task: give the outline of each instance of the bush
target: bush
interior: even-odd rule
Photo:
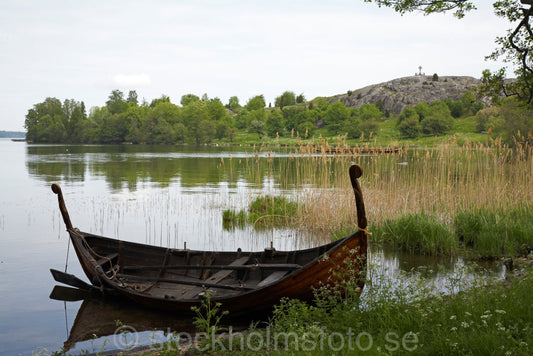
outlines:
[[[418,119],[418,117],[410,117],[400,122],[398,126],[398,129],[402,135],[403,136],[407,138],[414,138],[418,137],[421,133],[422,132],[422,128]]]
[[[424,113],[424,117],[419,113],[421,121],[422,130],[424,134],[435,135],[439,135],[444,134],[453,129],[454,121],[449,108],[444,101],[437,101],[430,104],[427,109],[427,113]]]
[[[368,137],[371,133],[375,135],[379,133],[379,123],[374,120],[375,119],[371,119],[369,120],[363,121],[359,124],[359,128],[361,132],[365,134]]]
[[[478,132],[487,131],[491,128],[496,129],[494,128],[500,127],[502,123],[499,121],[498,117],[500,112],[500,108],[495,106],[491,106],[481,110],[477,112],[475,118],[476,124],[476,128]]]
[[[448,118],[436,116],[432,115],[424,119],[421,123],[422,131],[424,134],[435,135],[440,135],[445,134],[450,131],[453,127],[454,123],[452,117]]]

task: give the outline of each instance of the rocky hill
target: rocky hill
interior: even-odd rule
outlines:
[[[472,89],[481,83],[479,80],[472,77],[464,76],[447,76],[439,77],[437,81],[433,81],[431,76],[417,75],[415,76],[405,77],[378,84],[368,86],[343,95],[339,95],[332,98],[330,102],[341,101],[348,107],[358,107],[364,104],[369,103],[376,104],[382,108],[383,112],[388,111],[396,116],[402,111],[405,106],[413,105],[423,102],[430,102],[449,98],[453,100],[457,100],[467,91]]]

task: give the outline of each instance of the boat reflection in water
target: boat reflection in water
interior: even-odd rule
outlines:
[[[70,350],[76,352],[98,352],[112,350],[143,347],[167,341],[171,336],[179,337],[182,344],[190,343],[197,333],[193,324],[191,315],[183,316],[141,307],[125,298],[117,297],[109,297],[103,298],[99,295],[73,288],[60,286],[55,286],[50,296],[51,299],[60,300],[66,303],[83,300],[71,328],[63,345],[65,351]],[[226,322],[231,322],[231,327],[236,331],[243,330],[249,327],[251,320],[241,319],[222,320]],[[229,325],[223,325],[221,327],[229,327]]]

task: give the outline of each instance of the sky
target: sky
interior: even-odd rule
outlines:
[[[289,1],[223,0],[82,1],[52,0],[2,0],[0,16],[0,130],[24,131],[25,116],[33,105],[51,97],[84,101],[86,107],[103,106],[112,90],[119,89],[126,94],[135,89],[139,98],[149,101],[167,94],[173,103],[179,104],[181,96],[190,93],[220,98],[226,104],[230,96],[237,96],[243,106],[253,96],[263,94],[268,104],[286,90],[304,94],[307,99],[337,94],[397,78],[414,75],[420,65],[427,75],[463,75],[479,78],[483,69],[498,69],[503,64],[484,60],[495,48],[494,39],[513,26],[493,14],[490,0],[475,1],[478,10],[469,13],[461,21],[450,14],[435,14],[428,16],[417,13],[401,16],[392,10],[358,0],[293,0]]]

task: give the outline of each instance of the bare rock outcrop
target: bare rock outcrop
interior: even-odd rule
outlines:
[[[447,98],[454,100],[459,99],[466,91],[471,90],[480,84],[480,80],[466,76],[447,76],[439,77],[437,81],[433,81],[432,76],[420,75],[405,77],[378,84],[368,86],[354,91],[347,94],[335,96],[330,102],[341,101],[348,107],[357,107],[369,103],[378,105],[385,112],[389,111],[391,114],[396,115],[400,114],[404,107],[424,102],[428,103]]]

